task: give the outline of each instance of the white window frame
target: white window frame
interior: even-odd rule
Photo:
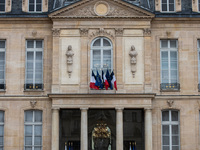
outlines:
[[[111,40],[107,39],[109,38],[103,37],[100,37],[96,38],[92,41],[91,46],[91,60],[90,58],[91,62],[90,60],[91,71],[94,70],[98,69],[99,72],[99,68],[93,68],[93,51],[96,50],[100,50],[101,52],[101,65],[100,70],[102,70],[106,71],[107,69],[108,68],[103,68],[103,51],[106,50],[111,50],[111,72],[113,69],[113,46]],[[103,46],[103,39],[107,40],[110,44],[110,46]],[[98,40],[100,39],[100,44],[99,48],[98,46],[93,46],[94,42]]]
[[[178,40],[176,39],[169,39],[171,40],[166,39],[162,39],[161,41],[160,39],[160,62],[161,66],[160,64],[161,74],[161,83],[165,83],[162,81],[162,69],[163,71],[162,66],[162,53],[163,51],[168,52],[168,75],[169,79],[168,80],[170,84],[171,82],[171,68],[170,53],[172,51],[177,52],[177,83],[179,83],[179,73],[178,69],[179,70],[178,60],[179,56],[178,58]],[[162,48],[161,42],[164,40],[167,40],[168,42],[168,47],[166,48]],[[177,47],[175,48],[170,48],[170,41],[172,40],[176,40],[176,45]]]
[[[42,128],[42,134],[43,132],[43,112],[41,110],[37,110],[37,111],[41,111],[42,113],[42,121],[40,122],[34,122],[35,116],[35,110],[28,110],[24,112],[24,116],[26,116],[26,112],[29,111],[33,111],[33,115],[32,122],[26,122],[25,119],[27,117],[24,117],[24,150],[25,150],[26,147],[32,147],[32,150],[35,150],[35,147],[41,147],[41,150],[42,150],[43,146],[44,145],[34,145],[35,135],[35,131],[34,133],[35,129],[35,126],[39,126],[39,124]],[[25,126],[32,126],[32,145],[25,145],[25,129],[26,131]],[[41,143],[43,143],[43,137],[41,140]]]
[[[176,8],[176,0],[174,0],[174,11],[169,11],[169,0],[167,0],[167,11],[163,11],[162,8],[162,4],[163,6],[162,0],[159,1],[161,1],[160,5],[161,3],[161,12],[175,12]]]
[[[198,38],[197,42],[197,46],[198,58],[198,82],[200,85],[200,40]]]
[[[0,126],[3,126],[3,145],[0,145],[0,148],[3,148],[4,150],[4,130],[5,116],[5,112],[1,110],[0,109],[0,113],[3,113],[4,120],[2,121],[4,122],[0,122]]]
[[[35,68],[36,60],[36,52],[42,52],[42,83],[40,84],[43,84],[43,70],[44,72],[43,67],[43,53],[44,45],[44,41],[39,39],[37,40],[33,40],[29,39],[31,40],[26,40],[26,65],[25,80],[25,84],[30,84],[28,83],[27,82],[27,68],[28,70],[27,66],[27,62],[28,62],[27,58],[27,54],[28,52],[32,52],[34,53],[33,60],[34,61],[33,64],[33,86],[35,86],[36,82],[35,84],[35,78],[36,72],[35,74],[36,66]],[[28,48],[28,41],[34,41],[34,48]],[[36,48],[36,41],[42,41],[42,48]],[[36,88],[32,88],[34,89]],[[39,90],[41,90],[40,88]]]
[[[30,11],[30,7],[29,9],[30,4],[29,6],[30,0],[28,0],[28,12],[29,12],[33,13],[31,12],[37,13],[41,13],[42,12],[43,4],[43,0],[41,0],[41,11],[37,11],[37,0],[34,0],[34,11]]]
[[[6,0],[4,0],[5,2],[4,8],[5,10],[3,11],[0,10],[0,13],[4,13],[6,10],[6,4]]]
[[[179,146],[179,150],[180,150],[180,114],[178,110],[163,110],[162,113],[165,111],[168,111],[169,113],[169,121],[163,121],[162,114],[161,115],[161,123],[162,121],[161,128],[162,128],[161,133],[162,137],[161,135],[162,139],[161,137],[162,140],[161,141],[162,150],[163,150],[163,125],[168,125],[169,127],[169,139],[170,137],[169,142],[169,147],[170,149],[168,150],[172,150],[172,146],[175,146],[173,145],[172,144],[172,125],[178,125],[178,131],[179,135],[178,133],[179,139],[179,145],[175,145],[178,146]],[[178,112],[178,121],[172,121],[172,119],[170,118],[172,118],[171,114],[172,116],[172,111],[174,111]]]
[[[1,41],[5,42],[5,47],[4,48],[0,48],[0,51],[1,53],[4,52],[4,71],[3,69],[4,73],[4,77],[3,82],[5,87],[6,81],[5,82],[6,75],[5,77],[6,73],[5,74],[6,69],[5,71],[6,65],[6,40],[0,40]],[[4,88],[3,91],[5,88],[4,86]],[[0,90],[2,90],[1,88]],[[0,78],[0,80],[1,80],[1,79]]]

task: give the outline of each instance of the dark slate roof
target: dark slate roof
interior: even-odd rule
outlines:
[[[81,0],[75,0],[75,1],[71,3],[66,3],[65,1],[62,5],[61,2],[61,0],[49,0],[49,5],[48,3],[49,10],[48,12],[42,13],[31,13],[23,12],[22,9],[22,0],[12,0],[12,8],[11,12],[5,13],[0,13],[0,18],[11,18],[20,17],[29,18],[33,17],[34,18],[41,18],[48,17],[48,14],[55,11],[72,4],[77,2]],[[193,17],[195,18],[200,17],[200,13],[192,12],[192,0],[182,0],[182,11],[180,12],[172,13],[168,13],[156,12],[155,9],[155,0],[140,0],[140,2],[135,2],[127,0],[122,0],[124,1],[131,4],[146,10],[155,14],[155,17]]]

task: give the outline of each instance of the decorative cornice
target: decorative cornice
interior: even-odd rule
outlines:
[[[90,29],[86,28],[80,28],[80,35],[83,36],[88,36],[88,30]]]
[[[115,32],[116,36],[123,36],[123,33],[124,29],[122,28],[115,28]]]
[[[50,18],[78,18],[99,18],[97,19],[104,18],[122,18],[126,19],[131,18],[139,18],[144,19],[153,18],[155,15],[143,9],[121,1],[122,0],[110,0],[109,3],[110,3],[109,6],[110,8],[108,13],[104,16],[99,16],[95,13],[94,9],[95,1],[98,2],[97,0],[82,0],[72,5],[56,11],[50,14],[49,15]],[[123,9],[119,6],[121,5],[123,7],[127,7]],[[86,5],[85,7],[81,7],[84,5]],[[81,6],[78,10],[77,6],[78,7]],[[117,4],[113,5],[115,4],[113,3],[119,3]],[[88,5],[85,4],[88,3]]]
[[[147,28],[143,29],[144,36],[151,36],[151,29],[150,28]]]
[[[32,35],[34,38],[37,34],[37,31],[35,30],[32,31]]]
[[[53,27],[52,32],[53,36],[59,36],[60,34],[60,29],[54,28]]]
[[[90,32],[89,38],[92,38],[98,36],[108,36],[112,38],[113,39],[114,39],[114,35],[110,32],[106,31],[104,28],[100,28],[100,29],[91,33]]]

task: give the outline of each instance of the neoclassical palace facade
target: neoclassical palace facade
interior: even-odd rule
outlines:
[[[194,0],[60,0],[0,0],[0,150],[137,150],[200,150],[200,145],[200,33],[200,0]],[[104,75],[109,82],[109,87],[96,85],[96,89],[90,87],[91,80],[101,81]],[[113,72],[117,83],[117,88],[113,87],[110,80],[114,79]]]

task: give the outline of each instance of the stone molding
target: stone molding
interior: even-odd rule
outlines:
[[[144,36],[151,36],[151,29],[150,28],[147,28],[143,29]]]
[[[82,28],[78,29],[80,30],[80,35],[83,36],[88,36],[88,30],[90,29],[86,28]]]
[[[89,34],[89,38],[93,38],[99,36],[107,36],[113,39],[114,39],[115,36],[111,33],[111,30],[110,32],[106,30],[103,28],[99,28],[99,29]]]
[[[174,100],[168,100],[167,103],[169,107],[169,109],[173,108],[174,102]]]
[[[95,13],[94,9],[95,5],[98,1],[99,0],[92,0],[94,1],[88,0],[83,0],[81,1],[76,3],[72,5],[56,11],[50,14],[49,15],[50,18],[99,18],[97,19],[102,18],[154,18],[155,15],[143,9],[127,3],[120,0],[114,0],[106,1],[107,4],[108,2],[109,7],[108,12],[104,16],[100,16]]]
[[[118,36],[123,36],[123,33],[124,29],[122,28],[115,28],[115,35]]]
[[[32,108],[35,108],[37,103],[37,101],[33,100],[34,101],[30,101],[30,104]]]
[[[60,29],[54,28],[53,27],[52,32],[53,36],[60,36]]]

